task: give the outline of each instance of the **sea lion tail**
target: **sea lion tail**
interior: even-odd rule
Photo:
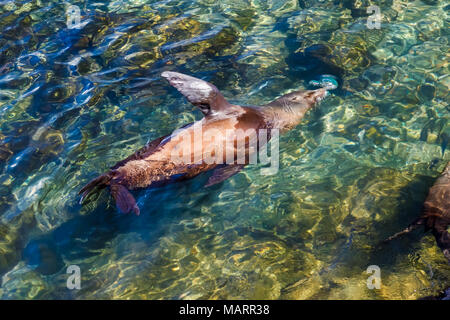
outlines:
[[[132,210],[136,215],[140,215],[140,210],[133,196],[128,190],[127,188],[122,185],[118,184],[114,184],[110,185],[110,190],[111,194],[115,200],[117,206],[122,213],[128,213]]]
[[[99,190],[103,189],[108,186],[110,187],[110,192],[115,201],[117,206],[121,212],[126,213],[133,211],[136,215],[140,215],[140,211],[133,196],[126,187],[120,184],[116,181],[112,179],[111,173],[106,173],[92,180],[87,184],[79,191],[79,195],[81,195],[80,204],[83,204],[85,201],[87,199]]]
[[[92,180],[81,189],[78,194],[81,195],[80,204],[82,204],[99,189],[103,189],[104,188],[108,185],[111,178],[109,174],[104,174]]]

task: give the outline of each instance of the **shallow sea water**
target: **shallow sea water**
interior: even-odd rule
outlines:
[[[71,1],[81,9],[80,29],[67,29],[65,11],[68,3],[57,1],[2,1],[0,8],[0,299],[416,299],[438,294],[450,285],[450,268],[430,233],[419,231],[380,248],[379,242],[405,227],[418,216],[429,189],[449,158],[449,4],[445,1],[351,1],[300,0],[282,1],[207,0],[185,1]],[[166,69],[201,77],[215,84],[233,103],[262,105],[287,92],[304,87],[326,73],[336,77],[340,85],[294,129],[280,138],[280,170],[276,175],[262,176],[259,166],[250,166],[220,185],[205,189],[206,175],[162,188],[135,192],[141,209],[140,217],[119,214],[106,191],[88,205],[80,207],[77,192],[86,182],[148,142],[202,116],[159,76]],[[368,30],[366,7],[379,4],[383,18],[381,29]],[[66,289],[66,268],[77,264],[81,270],[81,290]],[[366,284],[368,265],[380,266],[382,289],[369,291]]]

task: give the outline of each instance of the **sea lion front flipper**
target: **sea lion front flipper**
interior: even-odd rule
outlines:
[[[238,173],[244,166],[245,165],[238,164],[234,164],[232,165],[226,165],[218,168],[214,170],[212,175],[209,178],[207,183],[204,187],[209,187],[219,183],[225,180]]]
[[[122,185],[118,184],[114,184],[110,185],[110,190],[111,194],[115,200],[117,206],[122,213],[128,213],[132,210],[136,215],[140,215],[140,210],[133,196],[128,190],[127,188]]]
[[[161,74],[161,76],[168,80],[171,85],[173,86],[188,99],[188,101],[199,108],[205,116],[211,115],[222,112],[231,106],[216,87],[212,84],[200,79],[180,73],[174,72],[166,71]]]

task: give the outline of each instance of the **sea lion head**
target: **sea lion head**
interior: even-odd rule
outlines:
[[[284,95],[265,105],[266,111],[265,113],[271,121],[275,127],[282,129],[290,129],[299,123],[307,111],[315,106],[328,95],[327,87],[314,90],[301,90],[292,92]]]
[[[320,102],[329,92],[324,88],[316,90],[305,90],[295,91],[286,95],[280,98],[293,105],[302,105],[313,106]]]
[[[282,96],[268,104],[266,106],[280,107],[294,110],[299,109],[309,109],[317,104],[327,96],[328,92],[326,88],[322,88],[315,90],[301,90],[292,92]]]

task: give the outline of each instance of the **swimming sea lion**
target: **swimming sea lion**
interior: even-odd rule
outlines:
[[[161,137],[152,141],[132,155],[113,166],[111,170],[94,179],[80,190],[81,203],[97,190],[108,186],[118,208],[124,213],[132,211],[139,216],[140,211],[134,198],[129,191],[134,189],[158,186],[171,182],[192,178],[205,171],[215,169],[206,186],[213,185],[227,179],[241,170],[249,161],[250,155],[256,151],[250,148],[249,137],[245,138],[245,160],[239,163],[235,157],[240,151],[235,137],[227,133],[239,131],[245,132],[254,131],[259,143],[261,139],[260,132],[274,130],[286,131],[298,124],[306,112],[326,96],[327,92],[326,87],[315,90],[302,90],[289,93],[261,107],[235,105],[228,102],[214,85],[200,79],[180,73],[166,71],[161,75],[194,105],[198,107],[204,115],[203,119],[187,125],[169,135]],[[178,155],[180,151],[186,151],[182,161],[173,155]],[[231,153],[232,161],[228,160]]]
[[[430,189],[427,197],[424,203],[423,211],[421,216],[413,222],[404,230],[392,236],[384,241],[389,241],[399,236],[410,232],[423,224],[426,230],[431,230],[436,240],[437,244],[444,254],[450,265],[450,235],[447,229],[450,224],[450,162],[448,162],[443,172]]]

